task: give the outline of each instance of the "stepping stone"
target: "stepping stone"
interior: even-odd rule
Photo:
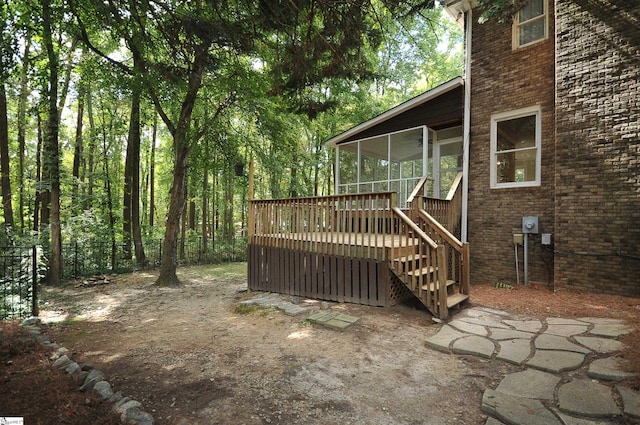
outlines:
[[[544,406],[540,400],[523,398],[508,395],[494,390],[488,389],[483,394],[481,410],[507,424],[536,425],[562,425],[562,423]]]
[[[579,353],[588,354],[592,352],[589,349],[570,342],[564,337],[553,335],[542,334],[538,336],[535,340],[534,344],[537,349],[554,350],[558,350],[575,352]]]
[[[354,323],[360,319],[358,317],[342,314],[331,312],[320,312],[306,318],[311,322],[326,326],[332,327],[341,330],[343,330],[350,326]]]
[[[453,353],[460,354],[468,354],[486,358],[491,358],[495,350],[495,345],[490,339],[474,335],[461,338],[455,341],[452,346]]]
[[[568,337],[569,336],[579,335],[585,333],[589,329],[587,324],[576,325],[578,324],[553,324],[548,326],[544,333],[553,335],[562,336]]]
[[[640,393],[631,390],[620,386],[616,386],[616,389],[620,395],[622,399],[624,408],[624,413],[634,418],[640,419]]]
[[[595,352],[602,353],[609,353],[620,350],[624,348],[624,344],[616,339],[596,337],[577,336],[573,338],[579,343]]]
[[[485,326],[495,328],[509,329],[509,326],[497,320],[490,319],[485,317],[484,318],[468,317],[463,317],[458,319],[468,323],[469,323],[481,326]]]
[[[536,333],[542,329],[542,323],[538,320],[504,320],[503,322],[508,325],[520,331]]]
[[[621,324],[625,323],[623,321],[619,319],[609,318],[587,317],[581,317],[583,318],[578,318],[578,320],[596,325],[597,324]]]
[[[491,330],[491,339],[497,340],[516,339],[526,339],[530,340],[531,338],[535,336],[534,334],[527,332],[509,329],[499,329],[495,328]]]
[[[498,342],[499,347],[499,351],[495,358],[497,358],[504,361],[520,365],[531,355],[531,347],[530,340],[520,339],[514,339],[512,340],[505,340]]]
[[[590,334],[599,336],[610,337],[615,338],[632,332],[634,329],[628,326],[623,323],[603,323],[601,324],[596,324],[590,332]]]
[[[558,391],[558,402],[560,410],[566,413],[591,417],[608,417],[620,415],[622,413],[620,409],[616,404],[610,387],[585,379],[577,379],[561,386]]]
[[[564,414],[560,412],[556,412],[562,421],[564,425],[613,425],[613,422],[595,421],[581,418],[577,418]]]
[[[566,351],[548,350],[536,350],[534,355],[526,364],[537,369],[555,373],[558,373],[564,371],[578,369],[583,363],[585,356],[584,354]]]
[[[590,365],[587,373],[589,377],[609,381],[619,381],[633,377],[634,374],[623,371],[621,366],[617,359],[610,357],[594,360]]]
[[[490,417],[488,417],[486,422],[485,425],[504,425],[504,423],[494,418]]]
[[[545,320],[548,325],[589,325],[583,321],[579,320],[572,319],[566,318],[548,318]]]
[[[488,336],[488,331],[484,326],[468,323],[458,319],[455,319],[447,324],[459,330],[464,332],[481,336]]]
[[[500,383],[496,389],[496,391],[515,396],[533,399],[548,400],[553,400],[555,388],[561,380],[561,378],[553,374],[531,369],[527,369],[521,372],[518,372],[507,375]]]
[[[451,343],[460,338],[467,336],[467,334],[462,333],[447,325],[444,325],[434,336],[430,337],[426,340],[426,346],[433,349],[446,353],[450,353],[450,347]]]

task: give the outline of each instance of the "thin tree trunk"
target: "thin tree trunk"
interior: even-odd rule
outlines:
[[[26,141],[26,109],[29,92],[28,83],[29,55],[31,42],[29,33],[27,33],[22,60],[22,66],[20,72],[20,89],[17,112],[17,130],[19,173],[18,182],[19,180],[19,216],[21,229],[25,229],[25,224],[24,220],[25,216],[24,206],[25,204],[24,185],[24,164]]]
[[[80,82],[78,90],[78,105],[75,142],[73,165],[72,173],[73,177],[72,194],[72,208],[76,214],[80,211],[81,205],[78,198],[78,188],[81,181],[81,165],[83,154],[83,128],[84,106],[84,84]]]
[[[48,119],[46,131],[45,144],[47,153],[44,157],[47,170],[46,178],[50,186],[50,196],[51,214],[50,218],[51,236],[51,255],[47,279],[47,283],[55,285],[60,284],[62,275],[62,246],[60,216],[60,192],[59,169],[59,146],[58,142],[59,120],[59,113],[57,105],[58,91],[58,57],[53,44],[51,24],[52,24],[51,10],[49,0],[43,0],[42,6],[43,40],[49,63],[49,86],[47,95],[48,105]]]
[[[230,173],[226,173],[225,190],[224,222],[223,222],[225,239],[228,244],[231,244],[233,240],[233,179]]]
[[[39,219],[40,215],[40,208],[42,200],[42,147],[43,143],[42,130],[42,125],[40,113],[38,111],[37,116],[37,136],[36,159],[36,186],[33,215],[33,228],[34,234],[40,230],[40,223]]]
[[[87,84],[86,93],[86,102],[89,125],[89,136],[87,160],[87,191],[85,199],[84,209],[88,209],[92,208],[94,186],[95,182],[94,176],[95,172],[95,161],[96,141],[97,139],[92,104],[91,84]]]
[[[14,228],[14,222],[12,202],[12,194],[10,178],[9,157],[9,137],[8,130],[7,101],[4,81],[0,85],[0,163],[1,185],[3,212],[4,222],[7,228]]]
[[[150,171],[149,194],[149,225],[151,228],[154,226],[155,208],[155,159],[156,141],[157,135],[158,117],[157,113],[154,113],[153,127],[153,131],[151,145]]]
[[[185,257],[185,243],[186,239],[187,217],[187,202],[185,202],[183,206],[182,216],[181,221],[181,228],[180,247],[179,254],[182,261]],[[185,198],[189,197],[188,190],[188,183],[185,186]],[[186,177],[186,178],[188,182],[188,177]]]
[[[202,219],[202,226],[201,228],[203,244],[202,248],[204,253],[206,253],[208,249],[208,223],[207,208],[208,198],[207,194],[208,190],[208,167],[204,167],[204,173],[202,187],[202,209],[201,213]],[[208,146],[206,146],[205,151],[206,153],[206,157],[208,157]]]

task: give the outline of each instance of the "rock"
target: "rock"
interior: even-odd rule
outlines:
[[[37,317],[31,316],[33,317],[28,318],[23,320],[22,325],[23,326],[32,326],[39,325],[41,324],[41,320]]]
[[[136,407],[141,407],[141,403],[135,400],[130,400],[130,399],[122,403],[117,403],[118,407],[114,406],[114,410],[122,415],[126,413],[127,409],[130,409]]]
[[[73,362],[72,362],[65,368],[65,372],[70,375],[79,375],[81,371],[80,367],[77,363]]]
[[[70,365],[73,362],[65,355],[60,356],[62,357],[57,358],[53,364],[53,367],[61,369],[63,369]]]
[[[139,407],[133,407],[126,410],[121,416],[121,420],[123,423],[135,425],[153,425],[154,421],[153,416],[146,412],[140,410]]]
[[[96,383],[104,380],[104,374],[97,370],[90,371],[84,381],[84,384],[81,386],[80,391],[88,391],[94,388]]]
[[[108,401],[113,402],[118,402],[124,398],[122,393],[123,392],[119,391],[110,396]]]
[[[83,371],[90,371],[94,369],[94,368],[93,364],[89,363],[86,363],[82,365],[81,368]]]
[[[114,394],[110,384],[106,381],[102,380],[95,383],[94,387],[93,385],[93,390],[99,394],[102,398],[104,400],[110,399]]]
[[[55,350],[55,352],[50,356],[50,360],[54,361],[58,359],[70,351],[66,348],[64,347],[60,347]]]

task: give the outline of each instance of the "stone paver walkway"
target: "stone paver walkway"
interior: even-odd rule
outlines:
[[[473,355],[488,359],[496,359],[521,366],[524,370],[507,375],[495,389],[486,389],[482,399],[482,410],[489,415],[486,425],[604,425],[640,419],[640,394],[625,386],[623,382],[631,377],[610,354],[624,347],[617,338],[635,330],[619,320],[587,317],[578,319],[550,318],[541,321],[511,317],[508,312],[480,307],[462,310],[436,334],[427,340],[427,347],[446,353]]]

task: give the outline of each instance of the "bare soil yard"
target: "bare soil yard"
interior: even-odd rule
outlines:
[[[308,314],[289,316],[278,310],[238,308],[240,302],[257,294],[246,292],[246,263],[236,264],[183,268],[178,271],[184,285],[178,288],[153,287],[156,272],[142,272],[116,277],[107,285],[79,287],[79,282],[69,282],[64,288],[47,288],[48,305],[40,317],[50,324],[46,332],[61,345],[71,349],[74,361],[89,362],[104,373],[115,390],[141,402],[144,410],[153,414],[157,424],[408,424],[484,424],[487,418],[480,410],[483,390],[495,387],[505,374],[518,369],[513,365],[466,356],[447,355],[425,348],[425,340],[439,329],[428,312],[414,302],[385,309],[349,304],[326,303],[294,297],[282,297],[309,308]],[[473,285],[472,305],[485,305],[532,317],[617,317],[636,327],[640,321],[640,299],[548,290],[532,286],[507,290],[485,285]],[[360,317],[359,321],[343,332],[307,323],[304,319],[322,308]],[[630,370],[640,367],[640,344],[637,331],[623,340],[629,348],[620,354]]]

